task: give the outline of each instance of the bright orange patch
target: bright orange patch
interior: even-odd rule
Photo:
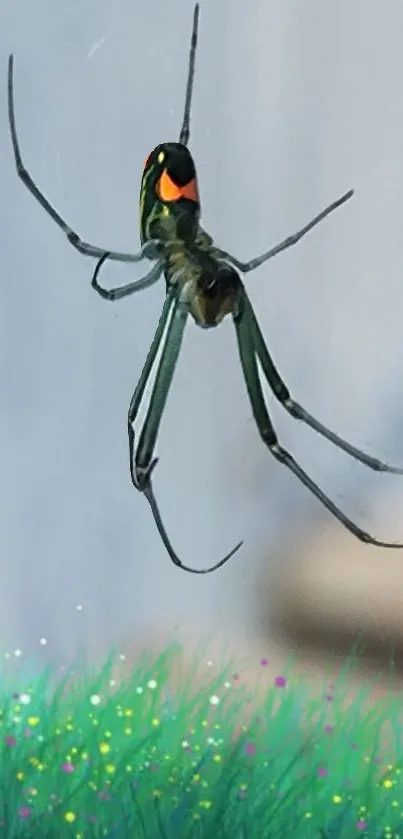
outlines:
[[[195,178],[193,179],[187,184],[183,186],[179,186],[173,182],[168,173],[167,170],[164,170],[157,184],[157,196],[164,202],[174,202],[182,198],[186,198],[199,204],[199,196],[197,182]]]

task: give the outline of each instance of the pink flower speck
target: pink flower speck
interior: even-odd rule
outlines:
[[[74,765],[70,762],[66,761],[68,762],[63,763],[62,768],[62,769],[65,773],[70,774],[74,772],[76,770],[75,769]]]
[[[274,682],[276,686],[281,688],[286,687],[287,681],[285,677],[283,676],[277,676],[274,681]]]

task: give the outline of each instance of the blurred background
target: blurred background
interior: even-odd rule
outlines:
[[[168,530],[181,559],[194,566],[209,566],[243,537],[244,549],[222,570],[206,578],[182,574],[169,562],[146,501],[131,488],[125,414],[161,313],[164,283],[115,305],[104,302],[90,289],[93,262],[77,254],[19,181],[15,171],[7,122],[6,79],[8,53],[14,51],[16,119],[24,160],[35,180],[70,225],[85,239],[108,249],[138,250],[138,193],[144,159],[155,144],[178,137],[182,114],[193,2],[182,0],[149,4],[124,0],[81,0],[79,5],[56,0],[5,0],[0,7],[0,55],[3,79],[0,109],[0,233],[2,249],[2,304],[0,310],[0,456],[1,460],[0,551],[0,634],[3,649],[41,660],[68,661],[79,644],[90,650],[135,643],[175,626],[191,626],[218,639],[235,639],[254,655],[278,641],[282,650],[316,648],[322,656],[349,643],[364,628],[374,639],[395,643],[401,629],[403,554],[360,547],[263,448],[253,421],[242,378],[231,320],[207,334],[190,323],[159,439],[155,487]],[[401,253],[403,177],[402,4],[397,0],[381,4],[285,0],[280,4],[223,0],[219,4],[202,0],[191,144],[198,167],[205,226],[219,245],[243,260],[258,254],[304,224],[352,186],[356,197],[293,248],[247,277],[247,287],[274,358],[294,397],[320,420],[359,447],[386,461],[403,465],[403,370]],[[372,473],[290,418],[269,396],[280,440],[354,521],[381,539],[403,539],[403,478]],[[106,285],[124,284],[139,275],[136,267],[108,264],[102,277]],[[384,586],[381,612],[373,617],[381,580]],[[393,629],[383,621],[390,616],[392,598],[397,617]]]

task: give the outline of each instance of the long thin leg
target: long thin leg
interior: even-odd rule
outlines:
[[[186,572],[198,574],[205,574],[216,570],[227,562],[241,546],[242,542],[215,565],[206,569],[194,569],[183,564],[173,548],[162,520],[152,486],[151,475],[158,461],[153,455],[162,417],[182,343],[188,313],[186,308],[177,300],[167,295],[162,314],[138,384],[132,398],[128,414],[128,427],[131,477],[134,487],[144,494],[150,505],[159,534],[173,563]],[[164,341],[160,359],[147,413],[140,436],[136,452],[134,448],[134,424],[151,371],[162,340]]]
[[[245,306],[247,310],[255,349],[267,380],[275,396],[291,416],[303,422],[348,454],[375,471],[397,474],[403,474],[403,469],[389,465],[367,454],[349,443],[319,422],[298,403],[291,398],[289,391],[277,370],[270,355],[255,314],[249,300],[245,299]]]
[[[266,407],[259,375],[253,332],[253,325],[250,318],[250,308],[246,305],[243,311],[235,320],[235,324],[241,363],[254,417],[262,440],[274,457],[289,469],[301,482],[326,508],[343,525],[362,542],[389,548],[403,548],[403,543],[392,543],[378,540],[364,531],[348,518],[306,473],[295,460],[290,453],[280,446]],[[245,303],[247,302],[245,292]]]
[[[109,258],[110,254],[106,252],[97,263],[91,283],[92,287],[99,293],[102,298],[111,301],[119,300],[136,292],[144,289],[154,284],[161,277],[163,266],[161,261],[157,262],[149,272],[143,277],[126,285],[111,289],[106,289],[99,285],[98,280],[98,276],[101,268],[105,261]]]
[[[106,249],[91,244],[82,240],[69,226],[50,203],[35,183],[25,166],[22,159],[16,128],[13,83],[13,55],[10,55],[8,65],[8,117],[17,174],[30,192],[46,212],[66,235],[69,242],[76,250],[82,254],[94,257],[102,257]],[[109,251],[108,259],[112,260],[132,263],[142,261],[145,257],[143,250],[136,254],[113,251]]]
[[[179,142],[187,146],[189,141],[190,133],[190,120],[195,68],[195,64],[198,35],[198,26],[200,6],[197,2],[194,8],[193,21],[189,58],[188,72],[183,120],[179,138]]]
[[[214,254],[221,259],[225,259],[231,263],[244,274],[255,269],[274,256],[297,243],[311,230],[332,212],[343,204],[353,196],[355,190],[349,190],[340,198],[328,206],[305,226],[295,233],[289,236],[266,252],[259,256],[246,262],[242,262],[228,253],[215,247],[212,249]]]

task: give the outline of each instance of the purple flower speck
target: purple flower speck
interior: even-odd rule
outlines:
[[[326,768],[322,767],[321,767],[318,769],[318,773],[317,773],[319,777],[325,777],[328,775],[328,771]]]
[[[245,749],[246,747],[246,750],[247,754],[251,755],[255,754],[255,746],[251,743],[247,743]]]
[[[24,736],[28,738],[32,736],[32,732],[30,728],[28,727],[24,729]]]
[[[68,761],[62,764],[62,769],[66,774],[70,774],[74,772],[75,770],[75,766],[70,762]]]
[[[29,807],[24,806],[24,807],[19,808],[18,813],[19,817],[23,819],[27,819],[30,817],[31,813],[31,808]]]
[[[359,819],[356,824],[356,827],[358,831],[362,831],[366,829],[367,825],[367,821],[363,819]]]
[[[280,687],[281,688],[286,687],[287,681],[287,679],[283,676],[277,676],[274,681],[276,687]]]
[[[15,737],[10,735],[9,735],[5,737],[5,741],[6,745],[10,747],[14,747],[16,745],[17,741]]]
[[[334,727],[331,725],[326,725],[325,728],[326,733],[332,733]]]
[[[264,658],[263,657],[260,661],[261,666],[264,667],[268,666],[268,659]]]

